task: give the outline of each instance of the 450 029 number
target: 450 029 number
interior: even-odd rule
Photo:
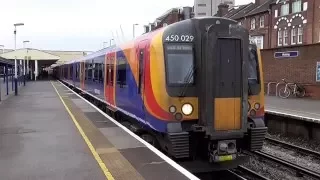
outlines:
[[[165,40],[168,41],[172,41],[170,42],[175,41],[190,42],[192,42],[194,40],[194,36],[190,35],[171,35],[167,36]]]

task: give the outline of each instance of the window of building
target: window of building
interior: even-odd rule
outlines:
[[[198,13],[198,15],[202,16],[206,16],[206,13]]]
[[[198,4],[198,7],[206,7],[206,4]]]
[[[256,45],[259,49],[263,49],[263,36],[250,36],[250,43],[252,43],[256,44]]]
[[[288,45],[288,30],[283,30],[283,45]]]
[[[280,11],[281,16],[288,15],[289,13],[289,4],[285,4],[281,5],[281,13]]]
[[[302,44],[303,38],[303,29],[304,28],[300,27],[298,29],[298,37],[297,42],[298,44]]]
[[[278,30],[278,46],[282,46],[283,42],[282,44],[283,39],[282,32],[283,34],[282,30]]]
[[[306,11],[308,7],[308,2],[304,2],[303,5],[303,11]]]
[[[261,16],[259,21],[260,27],[264,27],[264,16]]]
[[[291,31],[291,44],[294,45],[296,44],[297,40],[297,29],[293,28]]]
[[[292,4],[292,13],[300,12],[301,10],[301,0],[295,0]]]
[[[275,10],[275,18],[278,17],[278,10]]]
[[[251,22],[251,29],[255,29],[255,18],[252,18],[250,22]]]

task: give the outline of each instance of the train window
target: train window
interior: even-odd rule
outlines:
[[[144,57],[144,50],[142,49],[140,49],[139,56],[139,77],[138,75],[139,80],[138,78],[139,81],[138,94],[141,94],[141,90],[143,82],[142,84],[143,71]]]
[[[73,77],[73,64],[70,64],[70,78],[72,81]]]
[[[87,64],[88,69],[87,70],[87,76],[88,78],[86,79],[91,80],[93,79],[93,64],[89,62]]]
[[[93,75],[93,81],[97,82],[96,81],[98,82],[99,78],[99,63],[95,63],[94,62],[92,71]]]
[[[191,44],[166,44],[166,69],[167,83],[170,85],[175,85],[190,84],[194,83],[194,61],[193,48]]]
[[[258,74],[259,70],[258,61],[257,48],[255,46],[251,45],[249,45],[249,50],[248,55],[249,53],[248,72],[248,80],[249,84],[255,84],[259,83]]]
[[[121,88],[124,85],[126,85],[126,72],[127,68],[125,67],[127,67],[126,62],[124,58],[125,57],[119,57],[117,60],[117,84],[119,84]]]
[[[104,81],[104,77],[103,79],[104,75],[104,64],[100,64],[99,75],[99,83],[103,83]]]

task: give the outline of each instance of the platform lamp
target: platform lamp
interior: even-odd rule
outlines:
[[[26,74],[26,61],[25,63],[26,59],[27,57],[28,59],[28,55],[27,53],[26,58],[25,57],[23,62],[24,72],[24,87],[26,83],[26,76],[25,78]],[[24,42],[23,40],[23,48],[26,48],[25,44],[31,42],[29,40],[25,40]],[[27,51],[28,53],[28,50]]]
[[[17,74],[17,60],[15,55],[15,76],[14,80],[15,88],[15,94],[17,97],[18,93],[18,86],[17,77],[18,79]],[[25,24],[23,23],[18,23],[14,24],[14,47],[15,49],[14,50],[16,54],[16,27],[18,26],[22,26]]]
[[[135,26],[140,25],[138,24],[133,24],[133,40],[135,37]]]
[[[110,41],[110,48],[112,45],[112,41],[114,41],[113,37],[112,39],[110,39],[109,43]]]

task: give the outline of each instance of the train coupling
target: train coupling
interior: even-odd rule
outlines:
[[[236,140],[221,140],[223,141],[219,141],[216,143],[209,143],[208,149],[209,155],[209,159],[210,163],[213,163],[222,162],[235,160],[237,157],[237,151],[236,144]]]

